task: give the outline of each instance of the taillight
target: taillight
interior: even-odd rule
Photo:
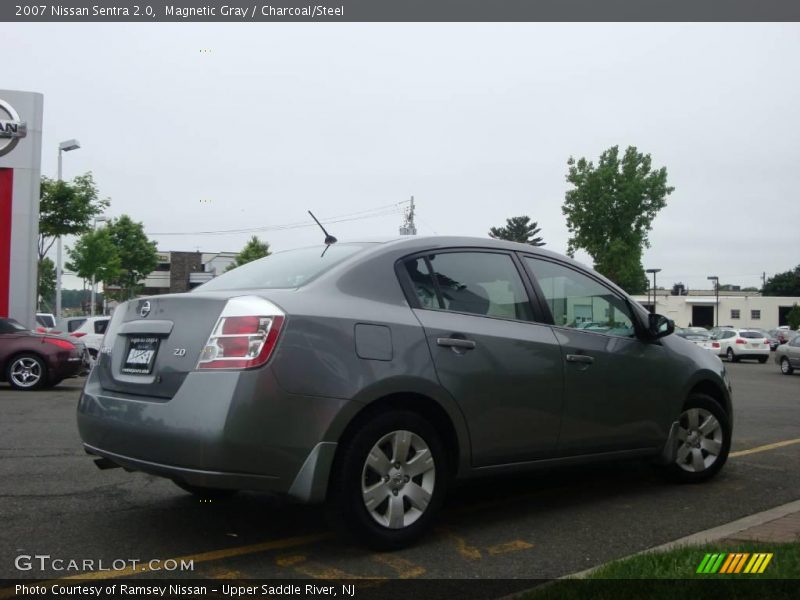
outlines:
[[[69,335],[72,337],[79,338],[84,336],[87,334],[83,332],[74,332]]]
[[[740,344],[743,345],[747,343],[746,340],[739,338],[738,337],[735,341],[736,344]]]
[[[765,339],[764,342],[764,344],[768,344],[770,343],[768,339]]]
[[[54,345],[63,349],[72,350],[77,346],[68,340],[65,340],[56,338],[44,337],[42,341],[44,343],[48,343]]]
[[[197,365],[197,369],[242,369],[260,366],[268,361],[276,345],[279,334],[285,318],[284,312],[267,300],[253,296],[247,296],[230,299],[222,312],[204,347]]]
[[[720,348],[720,343],[715,341],[711,343],[712,348],[716,348],[716,349]]]

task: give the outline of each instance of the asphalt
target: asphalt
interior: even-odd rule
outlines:
[[[220,579],[253,577],[522,578],[553,578],[576,572],[800,499],[800,442],[800,403],[800,375],[782,376],[775,364],[744,363],[728,365],[734,387],[735,427],[732,458],[718,478],[704,485],[686,486],[667,484],[646,464],[626,463],[546,472],[461,485],[452,490],[436,530],[415,547],[392,554],[375,554],[337,536],[329,529],[321,507],[301,506],[263,494],[243,493],[225,502],[201,503],[165,480],[117,469],[100,472],[81,449],[73,417],[81,380],[66,381],[53,390],[29,393],[15,392],[0,383],[0,578],[75,576],[75,572],[51,569],[18,571],[14,561],[20,554],[47,555],[53,558],[102,561],[167,559],[179,557],[195,561],[192,572],[149,571],[147,577],[211,577]],[[760,447],[788,441],[786,446]]]

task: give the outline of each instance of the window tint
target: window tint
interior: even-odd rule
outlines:
[[[511,257],[505,254],[478,252],[452,252],[427,256],[434,273],[429,272],[423,259],[408,261],[407,266],[418,297],[423,307],[440,308],[450,311],[521,320],[532,320],[532,312],[524,285]],[[432,287],[437,296],[431,297],[430,292]]]
[[[104,334],[106,330],[109,320],[99,320],[94,322],[94,332],[97,334]]]
[[[732,338],[736,336],[736,332],[732,331],[724,330],[726,331],[723,331],[719,337],[721,338],[719,339],[728,339]]]
[[[75,319],[67,322],[67,326],[68,332],[72,333],[81,327],[86,321],[86,319]]]
[[[762,333],[757,332],[753,331],[744,331],[740,332],[739,336],[743,338],[750,339],[761,339],[765,337]]]
[[[547,261],[525,257],[525,261],[534,274],[544,295],[545,300],[551,311],[555,325],[626,337],[634,337],[635,331],[629,308],[623,299],[610,290],[593,279],[567,267]]]
[[[251,262],[227,272],[196,288],[192,291],[229,290],[255,288],[274,289],[299,287],[368,246],[365,244],[334,244],[328,247],[318,246],[275,253],[261,259]]]

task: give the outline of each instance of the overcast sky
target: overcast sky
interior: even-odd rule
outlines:
[[[655,221],[643,266],[660,268],[659,285],[681,281],[693,288],[708,287],[707,275],[719,275],[722,283],[760,285],[760,276],[788,270],[800,262],[800,27],[796,24],[627,24],[239,24],[69,25],[0,23],[1,88],[43,92],[45,99],[43,175],[55,176],[58,141],[78,137],[83,148],[64,157],[65,178],[92,170],[102,194],[113,200],[108,215],[129,214],[150,232],[186,232],[280,226],[305,220],[308,208],[324,219],[393,205],[416,196],[419,233],[485,236],[490,226],[503,224],[507,217],[526,214],[538,221],[548,249],[564,253],[569,235],[561,209],[566,189],[566,161],[570,155],[594,158],[611,145],[633,145],[652,155],[654,166],[666,166],[675,191]],[[239,251],[251,233],[154,237],[160,250]],[[330,225],[339,240],[396,234],[402,218],[397,207],[392,214]],[[259,233],[276,251],[321,242],[320,232],[312,227]],[[81,287],[75,278],[66,278],[64,287]]]

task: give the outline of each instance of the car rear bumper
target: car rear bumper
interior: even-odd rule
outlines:
[[[123,467],[207,487],[262,490],[288,494],[307,502],[323,500],[338,436],[331,426],[348,404],[347,400],[293,395],[281,390],[268,368],[253,371],[197,372],[189,373],[175,396],[169,400],[111,392],[102,388],[94,371],[89,377],[79,402],[77,414],[78,427],[86,451]]]

